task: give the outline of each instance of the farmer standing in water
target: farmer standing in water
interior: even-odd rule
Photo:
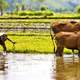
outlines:
[[[0,44],[3,48],[5,55],[6,53],[5,52],[7,51],[5,43],[6,39],[7,40],[14,44],[15,44],[15,42],[11,40],[7,37],[7,34],[3,32],[4,33],[0,33]]]

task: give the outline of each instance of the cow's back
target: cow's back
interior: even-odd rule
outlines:
[[[57,33],[55,37],[56,37],[57,43],[58,43],[66,47],[66,48],[73,49],[77,49],[78,48],[77,45],[77,40],[79,35],[76,34],[78,33],[70,32],[60,32],[58,33]]]
[[[53,22],[51,26],[51,27],[53,30],[55,34],[55,30],[58,31],[56,33],[61,32],[59,31],[71,32],[80,31],[80,22],[74,21],[56,21],[58,22]]]

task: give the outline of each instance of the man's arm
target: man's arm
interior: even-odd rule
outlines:
[[[7,39],[7,40],[14,44],[16,43],[8,38]]]

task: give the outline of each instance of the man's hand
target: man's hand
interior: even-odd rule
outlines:
[[[16,42],[13,42],[14,45]]]

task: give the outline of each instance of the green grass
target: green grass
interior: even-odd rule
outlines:
[[[80,19],[80,14],[78,13],[54,13],[53,11],[53,15],[46,15],[47,13],[46,11],[45,13],[41,15],[40,14],[36,15],[38,14],[33,15],[34,12],[29,12],[32,14],[30,15],[25,15],[21,16],[14,14],[6,14],[2,16],[0,16],[0,19]],[[22,13],[24,13],[23,11]],[[50,14],[49,12],[48,14]],[[51,11],[51,13],[52,13],[52,12]]]
[[[0,19],[0,22],[7,23],[7,22],[10,23],[47,23],[48,21],[48,23],[54,20],[55,19]]]
[[[16,42],[15,47],[15,52],[22,53],[26,53],[30,52],[30,53],[34,52],[43,53],[53,53],[53,49],[54,47],[52,43],[51,37],[50,37],[50,32],[40,32],[36,31],[36,33],[32,32],[29,32],[29,31],[25,33],[17,32],[8,32],[8,37]],[[42,22],[46,22],[44,23],[49,22],[49,23],[56,20],[68,20],[66,19],[0,19],[0,22],[5,23],[13,23],[14,24],[18,22],[19,23],[27,23],[28,21],[29,25],[31,23],[33,23],[40,22],[38,23]],[[6,41],[7,51],[10,52],[14,52],[13,47],[13,45],[8,41]],[[64,49],[64,52],[67,53],[71,53],[71,50],[67,49]],[[0,45],[0,51],[4,50],[3,49]],[[29,35],[36,35],[37,33],[37,36],[26,36]],[[44,34],[45,35],[49,35],[49,36],[41,36]],[[9,25],[8,27],[10,27]]]
[[[32,36],[11,36],[9,37],[16,41],[15,50],[17,52],[52,52],[53,48],[51,47],[53,46],[51,40],[49,35],[49,37],[41,36],[34,36],[36,37]],[[8,47],[9,45],[10,46],[10,44],[9,43],[7,44],[8,50],[8,51],[11,50],[12,50],[11,47]]]
[[[51,36],[25,36],[27,35],[21,36],[18,35],[12,36],[11,35],[7,37],[11,38],[10,39],[16,42],[15,47],[15,52],[18,53],[53,53],[53,48],[54,48],[51,38]],[[9,52],[14,52],[13,45],[8,41],[6,41],[6,45],[8,53]],[[65,48],[64,51],[64,53],[68,53],[67,54],[71,53],[71,50]],[[0,51],[4,50],[3,49],[0,45]],[[48,32],[48,34],[49,34],[49,33]]]
[[[15,41],[16,42],[15,47],[15,52],[25,53],[30,52],[38,52],[40,53],[45,52],[43,53],[53,52],[53,48],[52,41],[50,36],[29,36],[23,35],[25,36],[18,36],[14,35],[16,36],[8,36],[10,39]],[[8,41],[6,41],[7,50],[10,52],[13,52],[13,45]],[[0,47],[0,50],[2,50],[2,47]]]

